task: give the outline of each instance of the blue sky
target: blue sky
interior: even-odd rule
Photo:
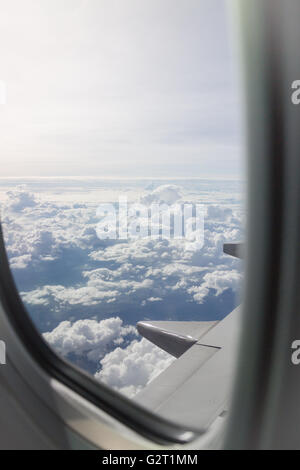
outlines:
[[[237,86],[236,61],[230,47],[225,1],[218,0],[43,0],[38,2],[34,0],[0,0],[0,54],[1,58],[0,77],[7,85],[7,104],[0,107],[0,153],[2,177],[51,176],[147,177],[238,177],[242,170],[240,100]]]

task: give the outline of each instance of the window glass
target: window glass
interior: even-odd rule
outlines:
[[[200,387],[210,367],[221,372],[226,339],[233,326],[215,330],[239,303],[238,293],[242,278],[242,261],[223,252],[223,244],[244,241],[244,185],[241,110],[237,76],[237,60],[230,40],[231,30],[225,2],[218,0],[46,0],[39,1],[1,0],[0,35],[1,65],[0,74],[0,145],[1,165],[0,194],[4,234],[10,265],[19,291],[30,316],[43,337],[55,351],[91,374],[97,379],[160,414],[188,425],[204,424],[193,408],[196,392],[205,405],[208,395],[222,388],[223,383],[208,384],[202,395]],[[213,412],[208,405],[206,424]]]

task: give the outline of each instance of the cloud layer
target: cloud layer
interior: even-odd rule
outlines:
[[[221,319],[235,307],[235,295],[241,283],[240,262],[223,253],[223,242],[239,241],[243,238],[242,221],[242,212],[239,204],[231,202],[233,195],[216,184],[210,188],[205,184],[194,185],[155,183],[139,189],[139,201],[149,206],[153,203],[173,204],[178,203],[200,203],[205,205],[206,214],[205,223],[204,246],[200,248],[197,240],[135,238],[128,241],[120,240],[99,240],[96,233],[97,222],[97,202],[67,202],[63,197],[56,201],[40,197],[34,192],[23,186],[7,192],[3,208],[3,219],[7,249],[11,265],[19,290],[32,318],[51,346],[59,353],[87,369],[100,380],[132,396],[169,365],[172,358],[143,339],[139,341],[135,328],[138,320],[206,320]],[[126,185],[122,190],[127,192],[135,189]]]
[[[95,374],[95,378],[120,391],[128,396],[132,397],[141,390],[158,375],[166,369],[174,360],[174,358],[145,339],[139,341],[134,340],[130,345],[123,349],[119,347],[107,355],[100,361],[101,369]]]
[[[124,327],[121,319],[117,317],[104,320],[99,322],[89,319],[79,320],[74,323],[67,321],[62,322],[52,331],[44,334],[45,340],[60,354],[66,357],[72,353],[78,356],[86,355],[89,360],[97,362],[110,350],[123,343],[126,337],[137,335],[135,328],[131,326]]]

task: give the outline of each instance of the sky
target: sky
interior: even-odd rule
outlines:
[[[236,59],[231,47],[226,2],[221,0],[0,0],[0,80],[7,84],[7,104],[0,106],[0,149],[1,177],[54,177],[58,176],[129,177],[239,177],[242,171],[241,122]]]

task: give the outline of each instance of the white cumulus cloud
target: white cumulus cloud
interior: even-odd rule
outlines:
[[[99,322],[89,319],[80,320],[73,323],[69,321],[63,321],[51,332],[44,333],[44,338],[60,355],[67,356],[71,353],[80,356],[85,355],[89,360],[98,362],[108,350],[123,342],[124,338],[129,335],[137,335],[135,328],[131,326],[124,326],[123,322],[120,318],[116,317],[103,320]]]
[[[119,347],[104,357],[101,361],[101,370],[95,374],[95,378],[125,394],[132,397],[141,390],[158,375],[166,369],[175,359],[171,356],[154,345],[145,339],[140,341],[134,340],[127,348],[123,349]]]

